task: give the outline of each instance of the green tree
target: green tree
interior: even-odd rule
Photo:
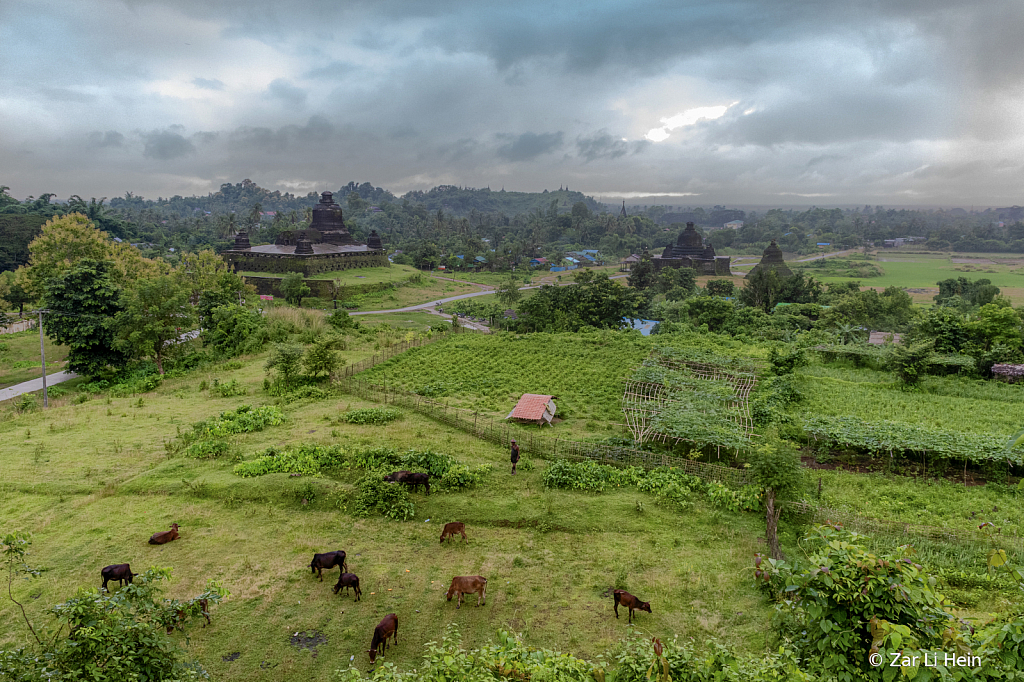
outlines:
[[[50,311],[44,318],[44,331],[54,342],[68,347],[68,370],[87,376],[96,376],[110,368],[122,367],[127,359],[127,354],[117,347],[117,338],[112,324],[116,315],[124,311],[121,303],[122,291],[111,280],[112,262],[83,259],[72,270],[51,279],[46,287],[45,304]]]
[[[305,283],[303,273],[292,272],[285,275],[282,279],[280,285],[280,290],[288,302],[301,308],[301,300],[312,292],[310,287]]]
[[[732,297],[735,289],[734,283],[730,280],[720,279],[709,280],[704,287],[708,295],[720,297]]]
[[[766,514],[766,537],[771,557],[775,559],[783,558],[778,539],[778,523],[782,509],[777,503],[794,497],[800,486],[803,474],[798,453],[792,444],[779,438],[776,429],[770,429],[763,444],[754,448],[750,471],[755,481],[761,488]]]
[[[230,303],[213,308],[210,312],[208,318],[210,322],[204,326],[203,336],[204,342],[212,347],[218,354],[230,357],[242,354],[259,352],[264,344],[269,340],[269,331],[264,317],[252,309]]]
[[[911,387],[916,385],[925,376],[929,360],[933,353],[934,342],[930,340],[925,340],[909,345],[895,344],[891,346],[886,361],[886,366],[904,386]]]
[[[295,377],[299,375],[304,353],[303,347],[297,344],[277,343],[273,348],[265,366],[266,371],[276,370],[282,383],[286,386],[290,385]]]
[[[146,357],[154,357],[159,374],[164,374],[163,360],[182,335],[193,330],[195,317],[192,307],[189,303],[189,291],[173,276],[162,276],[154,279],[143,279],[123,295],[121,301],[122,311],[117,314],[114,323],[120,349]]]
[[[627,280],[629,287],[640,290],[645,290],[654,286],[658,280],[653,263],[649,255],[645,249],[640,261],[633,266]]]
[[[748,276],[745,285],[739,292],[739,301],[748,306],[758,308],[769,314],[781,299],[783,287],[783,278],[772,268],[760,268]]]
[[[523,297],[519,289],[520,281],[511,276],[498,285],[495,293],[498,299],[503,306],[512,307]]]
[[[307,374],[311,377],[316,378],[323,374],[329,378],[331,374],[345,363],[332,348],[333,338],[325,338],[312,345],[305,353],[302,361]]]

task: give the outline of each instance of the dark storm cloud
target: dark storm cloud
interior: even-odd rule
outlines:
[[[199,88],[204,89],[220,91],[225,89],[225,84],[221,81],[217,79],[208,79],[200,77],[197,77],[192,80],[192,84]]]
[[[616,138],[609,134],[604,129],[590,136],[581,136],[577,138],[576,143],[577,153],[588,162],[601,158],[610,159],[616,159],[626,155],[638,153],[650,145],[650,141],[642,140],[630,142],[620,137]]]
[[[586,3],[384,0],[250,0],[243,4],[221,0],[21,0],[3,4],[0,43],[0,174],[77,193],[115,194],[144,182],[163,195],[215,188],[226,178],[260,177],[263,185],[300,186],[348,173],[399,190],[449,183],[537,190],[567,181],[587,191],[692,192],[727,203],[780,195],[827,194],[856,201],[867,196],[968,197],[997,195],[1021,204],[1017,166],[998,169],[984,160],[1024,157],[1024,51],[1016,46],[1024,21],[1024,4],[1016,0],[747,0],[714,3],[701,0],[596,0]],[[642,137],[687,110],[733,104],[722,117],[664,129],[669,137],[656,143]],[[28,186],[14,188],[25,196],[42,190]]]
[[[271,82],[267,90],[267,95],[272,98],[277,99],[291,105],[300,105],[306,102],[307,96],[306,91],[292,84],[286,79],[279,78]]]
[[[115,131],[107,131],[103,133],[99,131],[89,133],[88,138],[91,144],[96,147],[123,147],[125,139],[124,135]]]
[[[508,134],[499,134],[495,137],[504,143],[495,150],[498,156],[507,160],[515,162],[531,160],[541,155],[555,151],[562,146],[563,132],[559,131],[554,133],[535,133],[529,132],[518,135]]]
[[[331,141],[335,131],[335,125],[322,116],[314,116],[309,119],[305,125],[288,125],[273,129],[265,127],[242,127],[229,134],[229,145],[234,153],[250,153],[283,154],[311,144],[326,145]]]
[[[174,129],[168,129],[161,131],[154,131],[140,135],[144,142],[143,157],[164,161],[180,158],[196,151],[195,145]]]

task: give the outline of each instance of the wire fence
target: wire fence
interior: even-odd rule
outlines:
[[[942,527],[914,524],[887,519],[865,517],[846,511],[824,506],[817,506],[801,502],[789,502],[788,507],[809,523],[835,523],[877,539],[885,538],[899,544],[912,544],[916,541],[923,540],[957,546],[990,546],[992,541],[979,530]],[[995,537],[999,545],[1009,545],[1018,552],[1024,551],[1024,539],[1020,535],[999,534]]]
[[[405,407],[442,423],[503,447],[508,447],[511,438],[515,438],[522,453],[546,459],[588,460],[615,466],[637,466],[648,470],[663,467],[673,467],[709,482],[717,482],[736,487],[754,484],[751,476],[744,470],[661,453],[597,443],[549,437],[472,410],[460,408],[413,393],[356,378],[355,375],[412,348],[430,344],[444,337],[399,343],[347,368],[355,370],[338,379],[338,387],[343,391],[369,401]],[[842,510],[800,502],[786,503],[808,523],[836,523],[879,540],[884,539],[900,544],[910,544],[922,540],[960,547],[980,550],[989,546],[990,540],[979,530],[929,526],[861,516]],[[1017,535],[999,535],[999,541],[1019,553],[1024,551],[1024,538]]]

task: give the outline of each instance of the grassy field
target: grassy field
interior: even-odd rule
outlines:
[[[0,335],[0,389],[26,381],[41,377],[41,363],[39,337],[38,331],[27,331],[14,334]],[[48,337],[44,336],[44,341],[48,374],[63,370],[67,351],[65,347],[54,344]]]
[[[450,453],[468,465],[494,464],[480,486],[465,493],[413,495],[417,515],[407,523],[353,517],[346,511],[358,471],[337,470],[321,478],[292,478],[283,473],[245,480],[231,474],[232,460],[201,461],[168,455],[162,444],[191,423],[244,403],[262,403],[262,357],[232,369],[230,364],[188,377],[168,380],[154,393],[122,399],[104,399],[16,416],[0,423],[3,465],[0,471],[0,512],[4,532],[21,528],[35,534],[31,561],[45,570],[42,578],[15,587],[38,622],[48,606],[68,598],[80,587],[98,587],[101,566],[128,561],[137,570],[154,564],[175,569],[168,596],[184,598],[201,590],[207,579],[217,579],[233,596],[213,611],[213,626],[192,633],[188,650],[219,680],[327,679],[352,656],[363,667],[373,626],[387,612],[399,613],[403,638],[387,659],[410,668],[450,621],[462,624],[466,645],[481,645],[503,627],[523,633],[527,642],[596,657],[627,634],[625,619],[615,621],[605,589],[619,583],[652,602],[654,614],[641,614],[637,628],[661,636],[714,636],[750,652],[762,649],[770,610],[745,574],[762,532],[757,516],[726,513],[697,503],[685,516],[660,506],[653,498],[633,491],[593,495],[544,490],[540,482],[544,461],[512,478],[506,470],[506,452],[412,414],[386,428],[331,424],[340,411],[365,405],[349,398],[285,405],[286,424],[233,439],[234,454],[245,459],[267,446],[317,441],[357,448],[386,445],[400,449],[428,447]],[[362,602],[331,594],[335,571],[320,584],[307,571],[311,553],[344,548],[364,591]],[[458,611],[442,597],[452,574],[483,574],[489,578],[487,605]],[[238,380],[250,389],[248,397],[216,398],[197,388],[206,375]],[[0,601],[0,643],[23,642],[27,634],[11,603]],[[470,543],[439,547],[436,541],[442,522],[464,520]],[[293,633],[315,631],[328,638],[314,656],[289,644]],[[145,538],[173,522],[180,523],[182,539],[162,547],[147,546]],[[312,505],[301,504],[309,485],[318,493]],[[223,660],[238,651],[238,661]]]
[[[398,282],[403,281],[416,274],[425,274],[411,266],[393,264],[388,267],[362,268],[328,272],[312,275],[307,279],[324,280],[336,280],[343,285],[372,284],[387,282]],[[281,277],[282,273],[249,271],[237,273],[243,276],[266,277]]]

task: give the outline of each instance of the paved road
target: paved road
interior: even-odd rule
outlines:
[[[4,389],[0,389],[0,402],[5,401],[26,393],[42,390],[43,386],[42,377],[21,383]],[[46,376],[47,387],[70,380],[77,377],[76,373],[62,371]]]

